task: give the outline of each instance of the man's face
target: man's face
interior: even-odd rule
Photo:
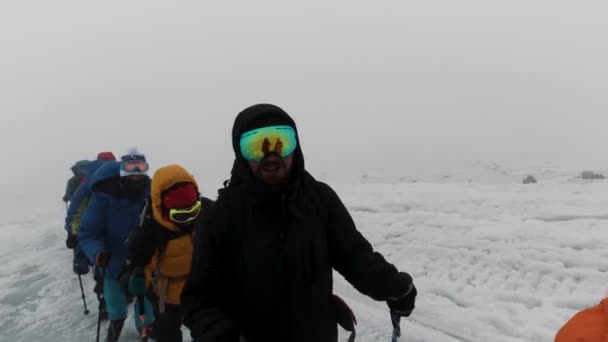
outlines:
[[[288,156],[289,157],[282,158],[276,154],[271,153],[260,162],[249,161],[249,165],[255,177],[259,179],[263,182],[270,185],[280,185],[288,182],[293,164],[293,154]]]

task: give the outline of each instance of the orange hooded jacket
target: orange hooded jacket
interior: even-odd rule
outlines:
[[[168,242],[164,251],[161,256],[157,253],[146,267],[146,276],[148,284],[153,283],[154,288],[161,301],[173,304],[180,304],[180,295],[190,271],[193,249],[193,234],[187,234],[177,238],[173,239]],[[184,182],[192,183],[198,189],[197,184],[193,176],[188,173],[185,169],[177,165],[170,165],[158,169],[154,175],[151,188],[151,207],[154,220],[163,228],[172,231],[179,231],[179,227],[162,214],[162,193],[177,183]]]

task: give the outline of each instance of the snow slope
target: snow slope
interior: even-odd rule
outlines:
[[[524,186],[515,181],[497,181],[471,182],[451,176],[416,182],[404,178],[388,181],[366,175],[358,180],[330,182],[350,210],[359,228],[378,250],[401,269],[412,274],[419,292],[417,307],[412,317],[402,321],[403,341],[551,341],[556,331],[575,311],[598,302],[607,293],[605,285],[608,279],[608,252],[605,248],[608,238],[608,182],[585,182],[572,179],[571,174],[551,173],[538,184]],[[96,322],[96,308],[90,276],[84,278],[91,315],[84,316],[77,279],[71,272],[71,255],[64,245],[63,217],[64,209],[55,195],[39,196],[27,211],[13,202],[6,204],[0,221],[0,341],[94,341]],[[358,318],[358,341],[390,341],[391,331],[386,305],[360,295],[337,274],[335,290],[351,304]],[[131,323],[123,340],[137,340]],[[342,333],[340,341],[346,341],[347,334]],[[510,180],[524,178],[511,174]]]

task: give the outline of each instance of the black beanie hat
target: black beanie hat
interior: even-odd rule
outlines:
[[[287,125],[292,127],[297,131],[295,123],[291,117],[283,110],[275,105],[267,104],[258,104],[249,107],[240,112],[235,121],[232,132],[233,144],[233,148],[238,157],[240,153],[240,138],[243,133],[257,128],[276,125]]]

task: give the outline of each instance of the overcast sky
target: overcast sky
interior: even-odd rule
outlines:
[[[198,178],[228,174],[232,157],[230,131],[235,115],[248,105],[266,101],[283,107],[298,123],[307,164],[316,170],[345,162],[376,163],[416,160],[579,161],[606,161],[608,110],[608,26],[606,1],[512,0],[285,1],[53,1],[4,1],[0,6],[0,150],[3,157],[3,182],[13,182],[18,175],[67,179],[72,160],[94,157],[99,150],[111,150],[118,155],[134,144],[147,154],[153,168],[175,161],[194,171]]]

